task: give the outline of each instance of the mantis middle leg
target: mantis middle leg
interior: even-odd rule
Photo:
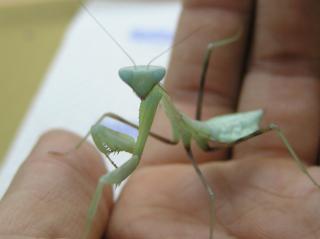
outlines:
[[[221,40],[210,42],[207,47],[204,58],[201,75],[197,100],[196,109],[195,120],[201,120],[202,112],[203,99],[204,95],[205,84],[207,73],[208,68],[212,54],[213,50],[218,47],[229,44],[237,40],[240,36],[241,32],[240,31],[235,35]],[[191,161],[194,168],[200,180],[207,192],[210,200],[210,227],[209,238],[212,239],[213,237],[213,229],[215,221],[215,195],[213,190],[210,185],[205,178],[200,169],[193,155],[192,151],[190,147],[185,147],[188,157]],[[222,147],[225,148],[227,147]],[[211,150],[213,149],[208,149]]]
[[[213,190],[210,185],[205,178],[200,169],[193,155],[192,151],[190,147],[185,147],[185,149],[188,155],[188,157],[192,163],[193,166],[200,180],[207,192],[209,196],[210,202],[210,224],[209,228],[210,228],[209,234],[209,238],[212,239],[213,237],[213,232],[215,221],[215,195]]]

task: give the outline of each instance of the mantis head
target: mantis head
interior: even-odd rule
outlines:
[[[163,78],[165,75],[166,71],[164,67],[158,66],[146,65],[142,65],[140,66],[134,66],[124,67],[119,70],[119,75],[122,80],[131,87],[140,99],[144,100],[149,93],[150,93],[154,86],[160,82]]]

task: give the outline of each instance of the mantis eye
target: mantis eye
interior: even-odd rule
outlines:
[[[133,90],[142,100],[146,98],[146,97],[156,84],[157,84],[162,80],[166,73],[165,68],[158,66],[132,66],[130,67],[125,67],[120,69],[119,71],[119,75],[121,79],[133,89]]]
[[[154,71],[152,71],[152,78],[153,78],[159,83],[164,77],[166,72],[164,68],[160,68]]]
[[[119,74],[120,78],[128,84],[128,82],[131,82],[133,78],[133,71],[129,69],[125,68],[121,68],[119,71]]]

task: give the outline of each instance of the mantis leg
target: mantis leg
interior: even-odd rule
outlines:
[[[309,173],[305,165],[304,164],[293,149],[293,148],[284,134],[282,130],[278,126],[274,124],[270,124],[270,125],[264,128],[262,128],[244,137],[237,140],[236,141],[221,147],[213,147],[208,149],[208,151],[213,151],[218,150],[224,148],[231,147],[239,143],[247,140],[257,136],[261,135],[270,131],[274,131],[283,143],[291,156],[294,160],[299,169],[307,176],[316,187],[320,189],[320,186],[315,180]]]
[[[86,219],[85,229],[82,239],[86,239],[89,238],[89,235],[91,231],[94,219],[99,203],[102,196],[105,184],[102,178],[108,174],[105,174],[100,178],[97,186],[93,197],[90,203]]]
[[[136,129],[140,128],[139,127],[138,125],[131,122],[118,115],[111,112],[107,112],[109,113],[104,113],[96,122],[94,125],[100,124],[105,118],[111,118],[118,121],[130,126]],[[150,136],[164,143],[174,145],[178,143],[170,139],[168,139],[155,133],[151,132],[150,131]],[[90,135],[90,129],[85,136],[83,138],[75,147],[75,149],[78,149],[87,139]]]
[[[91,231],[96,213],[103,193],[104,188],[107,184],[114,185],[118,185],[126,178],[132,173],[138,164],[140,159],[138,156],[134,155],[128,161],[118,168],[110,172],[109,172],[102,176],[100,178],[94,194],[89,207],[87,216],[86,221],[84,235],[83,233],[82,239],[86,239],[89,238],[89,235]]]
[[[95,123],[94,125],[98,125],[99,124],[106,118],[111,118],[118,121],[130,126],[136,129],[140,128],[139,127],[138,125],[131,122],[116,114],[109,112],[108,113],[104,113]],[[68,151],[63,153],[59,152],[50,151],[49,153],[56,155],[66,155],[81,147],[82,144],[87,140],[91,133],[90,129],[86,134],[74,147],[74,148]],[[166,138],[162,136],[152,132],[150,132],[149,135],[154,138],[164,143],[172,145],[176,145],[178,142],[171,139]],[[108,158],[112,164],[116,167],[116,166],[113,161],[109,158]]]
[[[107,113],[105,114],[104,114],[102,119],[103,119],[107,117],[111,118],[118,121],[128,125],[136,129],[140,128],[139,127],[138,125],[131,122],[116,114],[112,113]],[[158,134],[151,132],[150,131],[149,135],[154,138],[162,142],[163,143],[174,145],[178,143],[178,142],[171,139],[169,139]],[[101,123],[101,120],[100,121]]]
[[[210,200],[210,224],[209,229],[210,227],[209,235],[209,239],[213,239],[213,233],[215,221],[215,195],[211,187],[205,178],[200,169],[193,155],[192,151],[190,147],[185,147],[188,157],[192,163],[193,166],[200,180],[207,192]]]
[[[204,58],[201,75],[198,94],[196,108],[196,112],[195,116],[196,120],[201,120],[202,112],[202,108],[204,93],[205,84],[207,72],[211,57],[214,49],[234,42],[239,39],[240,35],[241,35],[241,31],[238,32],[238,33],[233,36],[223,39],[215,41],[210,42],[207,47]]]
[[[283,143],[291,156],[294,160],[299,169],[306,175],[317,188],[320,189],[320,185],[316,181],[309,173],[306,167],[293,149],[291,145],[281,129],[276,124],[270,124],[269,126],[260,129],[252,133],[229,144],[225,144],[220,146],[214,147],[209,147],[206,151],[217,151],[217,150],[229,148],[237,144],[252,138],[263,134],[272,131],[274,131]],[[213,237],[213,229],[215,221],[215,195],[212,189],[204,177],[195,160],[193,156],[192,152],[190,148],[185,147],[189,158],[191,161],[193,166],[203,185],[206,189],[208,193],[210,200],[210,239],[214,238]]]
[[[113,162],[109,156],[111,152],[125,151],[133,154],[134,143],[134,139],[131,137],[128,138],[124,135],[120,136],[121,134],[117,136],[113,134],[117,131],[110,130],[110,128],[100,125],[100,123],[104,118],[109,117],[135,128],[139,129],[138,126],[115,114],[111,113],[106,113],[99,119],[87,134],[80,142],[75,148],[79,148],[86,138],[91,134],[95,143],[99,150],[105,154],[105,155],[115,168],[118,166]],[[148,134],[154,137],[162,142],[170,144],[176,143],[172,141],[156,134],[152,133],[148,131],[146,138]],[[105,146],[108,146],[108,150],[106,150]]]
[[[100,125],[96,125],[96,127],[92,127],[93,138],[95,141],[97,147],[104,150],[104,141],[111,139],[109,142],[109,148],[118,151],[126,150],[132,154],[131,158],[119,167],[101,177],[89,209],[84,237],[86,239],[90,233],[95,215],[98,207],[98,202],[100,201],[103,191],[104,185],[108,184],[113,185],[118,185],[128,177],[137,167],[140,161],[152,124],[157,107],[162,96],[156,91],[152,91],[146,99],[142,101],[140,106],[139,121],[140,122],[139,129],[139,133],[136,141],[123,134],[117,134],[117,136],[112,138],[111,134],[115,133],[107,130]],[[122,144],[121,148],[116,148],[119,146],[112,145],[114,139],[118,141],[119,144]],[[107,132],[107,135],[104,133]]]

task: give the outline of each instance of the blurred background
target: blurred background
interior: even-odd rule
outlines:
[[[126,65],[131,65],[130,61],[109,38],[81,5],[78,0],[1,0],[0,5],[0,103],[1,110],[0,127],[0,196],[4,193],[16,171],[28,154],[40,135],[51,128],[64,128],[84,135],[96,119],[105,112],[113,111],[133,121],[137,121],[139,101],[130,89],[121,82],[117,74],[119,68]],[[123,1],[94,0],[86,2],[86,7],[112,34],[130,54],[138,64],[145,64],[152,58],[171,45],[181,6],[179,1],[153,1],[149,0],[137,1]],[[168,64],[169,53],[153,63],[164,66]],[[114,122],[103,122],[115,128],[124,127]],[[126,155],[119,155],[120,162],[127,159]]]
[[[44,0],[40,1],[32,0],[2,0],[0,3],[0,53],[0,106],[2,110],[0,129],[0,158],[3,159],[17,128],[24,114],[40,84],[57,49],[62,40],[64,33],[69,23],[79,7],[76,1],[58,0]]]

